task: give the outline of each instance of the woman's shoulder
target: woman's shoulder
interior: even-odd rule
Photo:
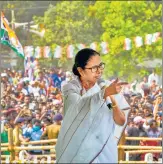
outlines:
[[[80,83],[78,79],[72,79],[71,81],[67,82],[66,82],[61,86],[61,90],[63,94],[66,92],[71,91],[80,92],[80,91],[82,88]]]

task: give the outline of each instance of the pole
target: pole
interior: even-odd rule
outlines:
[[[12,29],[15,30],[15,19],[14,10],[11,10],[11,15],[12,21],[11,19]]]
[[[10,161],[13,161],[15,158],[14,146],[13,139],[13,130],[14,129],[10,128],[8,130],[8,139],[9,145],[8,149],[10,152]]]
[[[125,156],[124,148],[123,150],[122,148],[118,146],[118,159],[119,161],[124,160]],[[125,139],[125,133],[123,132],[119,142],[119,145],[122,145],[120,146],[125,145],[126,140]]]

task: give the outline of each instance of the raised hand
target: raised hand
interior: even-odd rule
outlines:
[[[122,87],[120,86],[125,85],[129,84],[126,82],[119,82],[119,79],[118,78],[108,86],[105,90],[104,98],[106,98],[108,96],[116,94],[120,92]]]

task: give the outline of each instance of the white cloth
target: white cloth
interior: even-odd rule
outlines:
[[[31,93],[33,93],[34,97],[39,97],[40,95],[39,90],[40,92],[40,88],[38,87],[32,87],[31,89]]]
[[[155,80],[157,85],[159,85],[159,76],[156,74],[153,73],[149,75],[148,80],[148,84],[151,85],[153,80]]]
[[[25,95],[28,95],[28,93],[26,89],[22,88],[21,92]]]
[[[113,114],[111,110],[109,110],[104,99],[103,98],[104,90],[102,90],[97,83],[90,89],[85,93],[81,94],[82,88],[79,79],[75,79],[66,84],[62,87],[62,91],[64,99],[64,110],[65,116],[61,128],[56,146],[56,159],[57,163],[114,163],[118,163],[117,141],[114,136],[115,127],[115,123],[113,119]]]

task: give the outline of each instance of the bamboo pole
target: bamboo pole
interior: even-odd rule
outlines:
[[[125,156],[124,149],[123,149],[120,147],[118,147],[118,160],[124,160],[125,158]],[[119,142],[119,145],[125,145],[125,141],[126,143],[125,138],[125,133],[123,132]]]
[[[125,163],[124,164],[130,163],[128,164],[138,164],[136,163],[143,164],[147,164],[147,162],[143,161],[120,161],[117,163],[121,164]]]
[[[54,154],[46,154],[42,155],[32,155],[35,156],[38,158],[46,157],[49,156],[53,158],[56,158],[56,155]]]
[[[1,155],[1,160],[2,158],[5,159],[3,158],[7,159],[5,158],[10,157],[10,155]]]
[[[126,140],[149,140],[153,141],[154,140],[158,141],[162,141],[162,138],[156,138],[142,137],[125,137]]]
[[[8,147],[1,147],[1,151],[3,152],[4,151],[8,151],[9,150]]]
[[[17,124],[16,127],[14,129],[14,133],[15,137],[14,135],[15,140],[14,141],[14,146],[15,146],[20,146],[21,144],[21,140],[20,142],[19,135],[20,128]],[[19,158],[19,151],[15,149],[15,147],[14,148],[15,154],[15,160],[18,160]]]
[[[9,163],[11,164],[15,164],[16,162],[19,163],[21,162],[19,161],[13,161]],[[1,160],[1,164],[6,164],[6,161],[5,160]],[[55,160],[51,160],[51,163],[56,163],[56,161]],[[28,161],[30,162],[30,164],[35,162],[33,161]],[[42,160],[37,160],[37,162],[40,162]],[[44,161],[44,162],[48,164],[48,161]],[[24,163],[25,163],[25,162],[24,161]]]
[[[56,155],[54,154],[46,154],[42,155],[31,155],[38,158],[46,157],[49,156],[53,158],[56,158]],[[9,157],[11,155],[1,155],[1,159],[2,157],[3,159]]]
[[[126,154],[127,152],[131,154],[138,154],[141,153],[139,154],[144,153],[161,153],[163,151],[161,150],[135,150],[131,151],[125,151]]]
[[[48,140],[44,140],[34,141],[24,142],[20,143],[24,145],[32,144],[32,145],[36,144],[40,144],[53,143],[53,141],[56,145],[57,139],[50,139]]]
[[[9,144],[8,149],[10,152],[10,159],[12,162],[15,158],[15,153],[13,147],[14,147],[13,134],[13,130],[14,129],[10,128],[8,130],[8,142]],[[3,148],[0,149],[3,150]]]
[[[1,143],[1,147],[4,147],[9,146],[9,143]]]
[[[23,150],[42,150],[53,149],[56,147],[52,146],[37,146],[25,147],[21,147],[15,146],[14,149],[16,150],[20,150],[18,151]]]
[[[56,144],[57,140],[58,139],[48,139],[50,140],[45,140],[33,141],[25,142],[21,142],[22,145],[26,145],[30,144],[34,145],[37,144],[41,144],[52,143]],[[1,143],[1,147],[6,146],[10,145],[8,144],[10,143]]]
[[[123,145],[119,145],[118,148],[125,149],[149,149],[158,150],[162,150],[162,147],[160,146],[129,146]]]

